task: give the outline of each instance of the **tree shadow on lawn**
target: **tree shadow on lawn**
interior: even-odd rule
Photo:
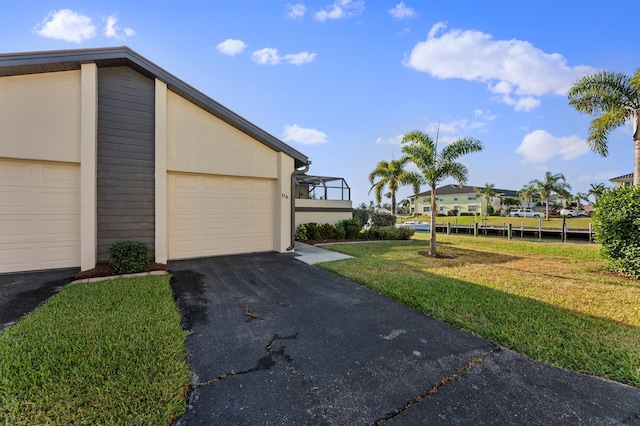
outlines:
[[[462,266],[466,264],[502,264],[522,259],[521,256],[503,254],[492,252],[459,247],[449,242],[437,242],[438,252],[444,257],[434,257],[426,256],[430,241],[422,240],[410,240],[398,241],[390,241],[376,242],[369,244],[365,243],[355,244],[338,244],[326,247],[336,251],[356,257],[368,256],[381,257],[398,262],[410,264],[420,260],[422,266],[429,268],[453,268]]]

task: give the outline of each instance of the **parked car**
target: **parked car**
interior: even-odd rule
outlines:
[[[537,218],[541,217],[541,213],[529,208],[522,208],[518,209],[512,209],[509,214],[509,216],[514,217],[530,217]]]
[[[549,212],[548,213],[550,217],[553,216],[558,216],[559,214],[558,210],[554,209],[549,209]]]
[[[589,217],[589,214],[584,210],[578,210],[576,211],[577,215],[578,216]]]
[[[578,215],[577,211],[572,209],[563,209],[560,211],[560,215],[562,216],[573,217],[577,217]]]

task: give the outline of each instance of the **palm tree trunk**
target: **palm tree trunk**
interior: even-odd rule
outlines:
[[[548,221],[550,220],[549,213],[549,200],[547,197],[546,202],[546,220]]]
[[[430,242],[429,255],[433,256],[437,255],[436,240],[436,232],[435,228],[436,220],[435,212],[436,208],[436,194],[435,192],[436,190],[435,185],[431,187],[431,199],[430,232]]]
[[[392,199],[391,197],[392,205],[392,214],[395,215],[396,213],[396,196],[395,192],[392,192]]]
[[[635,141],[634,139],[634,172],[633,185],[640,185],[640,140],[636,139]]]

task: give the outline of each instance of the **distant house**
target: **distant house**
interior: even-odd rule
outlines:
[[[451,184],[436,188],[436,197],[437,213],[446,214],[453,210],[459,213],[481,213],[485,208],[485,198],[476,193],[478,187],[474,186],[460,186]],[[410,209],[412,214],[419,214],[430,213],[431,207],[431,190],[409,197],[410,203]],[[518,194],[516,190],[500,189],[495,189],[497,196],[490,197],[489,203],[497,212],[501,207],[501,201],[502,197],[518,198]]]
[[[631,173],[613,178],[609,180],[615,185],[618,186],[629,186],[633,185],[634,173]]]

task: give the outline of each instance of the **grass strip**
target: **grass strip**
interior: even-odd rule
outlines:
[[[179,313],[173,301],[168,277],[138,277],[117,279],[95,283],[69,285],[37,309],[0,335],[0,424],[22,425],[111,424],[142,424],[169,425],[186,409],[185,400],[190,374],[185,351],[185,332],[181,330]]]
[[[413,241],[332,245],[332,249],[356,257],[346,260],[323,263],[317,266],[365,286],[427,314],[538,360],[579,372],[603,377],[640,387],[640,282],[603,273],[603,263],[599,256],[598,245],[525,242],[498,239],[438,235],[439,251],[456,257],[452,259],[433,259],[420,254],[427,250],[427,236],[418,235]]]

